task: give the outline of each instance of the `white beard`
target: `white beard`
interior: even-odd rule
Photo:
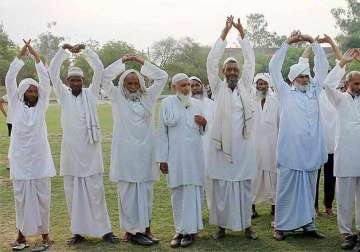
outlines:
[[[135,102],[139,102],[141,100],[143,93],[139,88],[136,92],[133,93],[129,92],[130,91],[125,88],[123,90],[125,98],[131,101]]]
[[[180,101],[182,105],[186,108],[190,106],[191,104],[191,93],[190,91],[188,95],[185,95],[179,92],[176,93],[176,94]]]
[[[295,81],[293,84],[295,88],[295,89],[299,90],[299,91],[304,93],[305,92],[308,90],[309,84],[303,85],[300,84]]]
[[[269,90],[261,90],[261,91],[257,89],[256,90],[256,97],[260,98],[261,99],[266,98],[268,91]]]

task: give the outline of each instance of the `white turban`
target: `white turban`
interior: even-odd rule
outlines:
[[[68,74],[67,77],[77,76],[84,77],[84,75],[82,69],[78,67],[72,66],[74,67],[70,67],[68,70]]]
[[[238,60],[233,57],[230,57],[226,58],[223,64],[225,65],[226,64],[233,61],[237,63],[238,63]]]
[[[175,74],[172,78],[172,85],[175,85],[178,81],[185,80],[189,80],[189,77],[184,73],[177,73],[179,74]]]
[[[288,77],[291,82],[295,80],[294,79],[300,75],[306,75],[310,76],[310,71],[309,60],[306,58],[300,57],[298,63],[291,66],[290,69],[288,76]]]
[[[197,81],[202,84],[202,82],[199,78],[195,76],[191,76],[189,79],[189,80],[193,80]]]
[[[31,78],[26,78],[21,81],[17,89],[17,93],[18,97],[22,103],[23,101],[25,92],[26,92],[31,85],[36,86],[38,89],[39,87],[39,86],[38,82]]]
[[[259,73],[255,75],[254,79],[254,83],[256,86],[257,81],[261,79],[262,80],[267,82],[270,87],[271,84],[270,77],[269,73]]]

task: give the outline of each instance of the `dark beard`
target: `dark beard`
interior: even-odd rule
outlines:
[[[229,88],[233,91],[237,86],[238,80],[237,79],[235,80],[226,80],[227,84],[228,84],[228,88]]]
[[[38,100],[38,96],[34,101],[30,101],[24,94],[24,101],[25,105],[29,107],[33,107],[37,104]]]

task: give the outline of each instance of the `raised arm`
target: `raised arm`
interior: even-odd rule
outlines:
[[[51,93],[50,79],[49,78],[48,72],[43,63],[41,60],[40,55],[30,44],[31,40],[30,39],[27,43],[24,39],[24,41],[27,46],[28,50],[35,60],[35,66],[37,74],[39,80],[40,88],[39,93],[40,91],[40,97],[43,97],[47,102],[49,98]]]
[[[141,74],[142,74],[150,79],[154,80],[154,82],[147,90],[149,96],[152,101],[155,102],[161,93],[167,82],[168,78],[168,74],[163,70],[147,61],[145,61],[144,64],[141,69]]]
[[[85,48],[85,49],[82,54],[85,59],[93,70],[93,74],[92,81],[89,87],[95,97],[98,97],[99,95],[100,90],[100,86],[102,82],[102,75],[104,68],[103,64],[99,57],[93,50],[89,48]]]
[[[105,94],[111,98],[113,97],[113,94],[116,88],[115,87],[113,84],[112,80],[116,78],[119,74],[125,71],[125,63],[124,63],[122,58],[121,58],[113,63],[104,69],[102,76],[102,84]]]
[[[331,71],[327,76],[324,82],[325,91],[328,98],[332,104],[336,107],[341,101],[344,97],[344,95],[341,91],[337,90],[337,87],[340,83],[342,78],[345,74],[345,68],[340,66],[338,63]]]
[[[289,47],[288,43],[284,42],[282,45],[276,52],[272,57],[269,64],[269,69],[271,80],[274,86],[275,91],[279,99],[281,97],[283,93],[287,91],[289,88],[288,84],[283,80],[282,74],[281,70]]]
[[[243,38],[245,39],[239,40],[242,50],[244,59],[243,70],[242,68],[242,73],[239,84],[244,86],[245,87],[249,90],[253,89],[252,88],[252,84],[255,72],[255,54],[250,42],[247,38]]]
[[[312,48],[314,53],[314,69],[315,75],[314,77],[315,83],[316,81],[321,88],[327,75],[329,68],[329,64],[325,52],[318,42],[314,41],[311,45]]]
[[[228,33],[232,27],[233,23],[233,16],[231,16],[227,18],[225,26],[220,36],[215,43],[208,54],[206,68],[207,66],[207,72],[209,83],[211,89],[213,94],[216,94],[219,86],[222,82],[218,75],[219,73],[219,63],[224,53],[226,46],[226,37]]]
[[[327,43],[331,46],[332,50],[334,53],[337,60],[340,61],[342,57],[342,54],[340,50],[335,43],[331,37],[325,34],[324,33],[324,37],[318,39],[318,43]]]
[[[5,80],[6,91],[8,96],[8,100],[9,104],[14,104],[14,103],[17,99],[16,93],[17,89],[16,77],[23,66],[24,64],[22,58],[24,58],[28,52],[27,45],[25,44],[10,65],[8,71],[6,75]]]
[[[356,49],[349,49],[342,57],[340,61],[327,76],[324,82],[325,90],[326,93],[331,103],[336,107],[341,101],[344,97],[343,93],[337,90],[337,86],[338,86],[342,78],[345,74],[345,68],[346,64],[350,62],[356,58],[359,53]]]
[[[241,46],[244,59],[243,69],[242,71],[242,75],[238,84],[238,85],[242,85],[250,91],[252,89],[252,85],[255,72],[255,55],[254,50],[251,45],[249,40],[245,37],[245,32],[242,25],[240,21],[238,18],[237,23],[233,22],[233,26],[239,31],[239,40],[238,40]]]
[[[67,89],[67,87],[62,81],[60,77],[60,74],[61,66],[66,59],[68,58],[68,53],[64,50],[68,49],[68,44],[64,44],[62,48],[60,48],[51,61],[49,68],[49,73],[51,81],[53,85],[54,91],[57,97],[59,98],[60,102],[61,102],[63,96]]]

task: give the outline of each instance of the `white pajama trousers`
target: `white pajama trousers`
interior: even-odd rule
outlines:
[[[72,234],[78,234],[84,236],[86,235],[96,237],[100,237],[112,231],[106,203],[105,196],[102,173],[85,177],[64,176],[64,188],[67,205],[71,223],[71,230]]]
[[[337,217],[338,227],[341,234],[352,234],[353,208],[355,202],[355,216],[356,228],[357,232],[360,232],[360,177],[336,177],[336,191],[337,213]]]
[[[16,226],[18,230],[20,230],[23,235],[28,236],[43,234],[48,234],[49,232],[50,209],[51,197],[51,178],[46,178],[26,180],[14,180],[13,185],[15,202],[16,216]]]

